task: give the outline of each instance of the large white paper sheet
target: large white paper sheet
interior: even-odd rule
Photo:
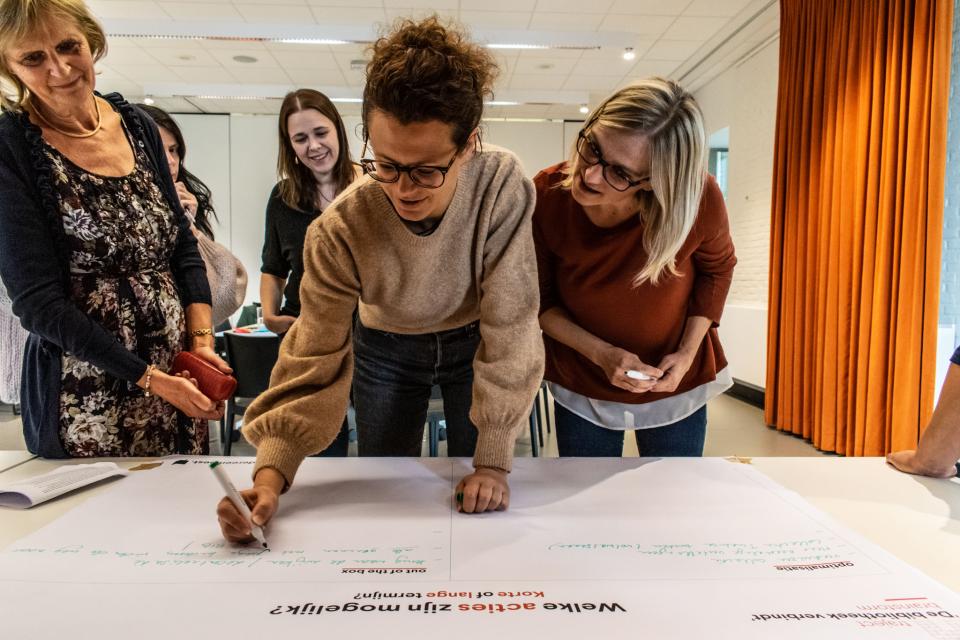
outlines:
[[[835,522],[749,466],[715,459],[625,460],[520,459],[510,479],[514,497],[509,512],[475,515],[457,514],[450,500],[454,485],[469,468],[466,461],[438,459],[308,459],[267,532],[271,550],[232,546],[222,541],[213,511],[221,492],[202,458],[138,473],[0,553],[0,618],[15,638],[55,637],[93,623],[102,637],[164,638],[188,629],[190,638],[209,633],[307,637],[340,632],[363,638],[388,631],[393,637],[462,638],[519,637],[525,633],[555,637],[870,638],[960,638],[960,597]],[[248,485],[253,460],[234,458],[224,462],[237,487]],[[55,600],[57,616],[48,616]]]

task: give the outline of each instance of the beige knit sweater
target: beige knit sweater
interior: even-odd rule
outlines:
[[[338,433],[346,411],[353,370],[351,317],[359,302],[360,319],[366,327],[397,333],[416,334],[448,330],[479,320],[481,339],[475,358],[471,419],[479,431],[473,465],[510,470],[516,436],[526,420],[543,373],[543,350],[537,316],[539,300],[536,263],[531,231],[535,192],[515,156],[506,150],[487,146],[464,164],[453,198],[439,226],[430,236],[417,236],[399,219],[380,186],[367,176],[355,182],[308,229],[304,251],[305,273],[300,287],[302,313],[284,339],[268,390],[247,408],[244,434],[257,448],[256,470],[273,466],[291,485],[298,466],[306,456],[325,449]]]

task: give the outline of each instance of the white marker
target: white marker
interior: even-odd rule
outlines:
[[[636,370],[626,370],[626,376],[632,379],[641,380],[653,380],[654,378],[648,375]]]
[[[230,480],[219,461],[215,461],[209,465],[215,476],[224,490],[226,496],[245,519],[250,522],[252,536],[266,549],[268,545],[261,527],[252,522],[252,515],[247,505]]]

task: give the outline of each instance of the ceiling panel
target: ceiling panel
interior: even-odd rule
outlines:
[[[603,14],[565,13],[551,13],[537,12],[532,17],[529,24],[529,29],[594,30],[598,29],[603,19]]]
[[[253,23],[293,23],[314,22],[315,16],[310,7],[304,4],[299,5],[239,4],[235,8],[246,21]]]
[[[533,13],[529,11],[460,11],[460,18],[463,22],[474,27],[481,27],[499,29],[526,29]]]
[[[163,7],[166,13],[177,21],[194,20],[234,20],[239,21],[243,19],[242,15],[228,2],[180,2],[166,2]]]
[[[722,17],[694,17],[682,16],[677,18],[663,34],[662,38],[674,40],[689,40],[693,39],[706,40],[728,22],[730,18]]]
[[[757,22],[749,29],[741,30],[770,0],[473,0],[90,0],[90,5],[112,33],[128,34],[132,37],[108,36],[110,51],[99,66],[98,89],[143,93],[144,87],[200,95],[215,87],[220,94],[261,96],[250,100],[169,99],[180,108],[265,114],[279,108],[279,100],[261,97],[299,85],[327,88],[337,96],[361,96],[369,44],[396,16],[425,16],[435,11],[463,22],[479,41],[566,45],[561,48],[499,49],[492,53],[501,69],[496,88],[498,95],[518,95],[522,105],[490,107],[497,117],[582,117],[578,107],[586,100],[592,107],[617,87],[651,75],[666,75],[692,68],[720,40],[743,30],[742,44],[726,48],[724,57],[699,66],[698,82],[706,68],[717,74],[736,61],[736,52],[749,49],[746,38],[768,38],[776,26]],[[284,38],[343,39],[351,43],[340,45],[281,42]],[[625,47],[632,47],[637,59],[628,62],[621,58]],[[346,112],[359,112],[359,105],[337,103]],[[257,60],[239,63],[234,56],[250,56]]]
[[[562,13],[595,13],[604,14],[608,13],[613,3],[613,0],[591,0],[587,2],[583,0],[537,0],[536,7],[538,12],[547,13],[559,12]]]
[[[673,16],[680,15],[690,3],[690,0],[615,0],[609,10],[610,13],[616,13],[646,15],[658,15]]]

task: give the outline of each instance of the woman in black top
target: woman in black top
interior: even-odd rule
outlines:
[[[312,89],[300,89],[286,95],[280,110],[278,172],[280,180],[271,193],[266,210],[265,237],[262,255],[260,291],[264,322],[268,328],[281,336],[287,332],[300,313],[299,287],[304,272],[303,259],[304,241],[308,227],[322,212],[358,175],[358,167],[351,160],[344,124],[337,110],[325,95]],[[337,438],[320,456],[345,456],[348,448],[348,426],[345,420]]]
[[[265,238],[262,255],[260,294],[264,321],[268,329],[280,335],[286,333],[300,312],[299,286],[303,273],[302,254],[307,227],[357,176],[357,168],[351,160],[343,121],[330,100],[321,93],[308,89],[301,89],[287,94],[280,109],[278,173],[280,180],[271,193],[266,210]]]
[[[22,389],[24,437],[30,450],[45,457],[138,456],[207,452],[207,420],[220,418],[223,408],[202,394],[189,379],[167,373],[175,356],[185,348],[224,371],[231,369],[214,354],[209,290],[203,263],[176,194],[155,126],[147,116],[115,94],[105,98],[95,94],[95,62],[105,51],[105,34],[85,5],[78,0],[36,0],[25,14],[14,10],[0,15],[0,77],[17,91],[2,97],[5,112],[0,118],[0,274],[13,302],[13,310],[30,334],[24,356]]]

